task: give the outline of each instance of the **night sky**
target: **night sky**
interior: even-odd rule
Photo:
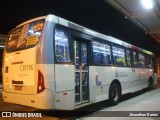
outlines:
[[[104,34],[109,35],[115,37],[124,41],[148,50],[155,52],[158,51],[155,49],[156,43],[156,41],[151,37],[147,35],[138,27],[133,23],[124,17],[120,12],[113,8],[104,1],[102,0],[22,0],[12,0],[8,2],[7,0],[2,3],[0,9],[1,13],[0,22],[0,34],[8,34],[8,32],[19,24],[27,20],[31,19],[35,17],[43,16],[49,14],[53,14],[61,17],[81,25],[88,28]]]

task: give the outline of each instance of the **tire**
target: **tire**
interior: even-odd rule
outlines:
[[[114,83],[110,86],[109,95],[109,100],[112,106],[113,105],[117,105],[119,102],[121,95],[121,90],[119,85],[115,83]]]
[[[148,89],[151,90],[154,88],[153,83],[153,81],[151,77],[148,82]]]

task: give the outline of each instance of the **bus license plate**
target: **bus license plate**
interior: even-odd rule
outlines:
[[[15,86],[15,90],[22,90],[22,86]]]

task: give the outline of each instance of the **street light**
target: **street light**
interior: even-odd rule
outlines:
[[[153,1],[151,0],[141,0],[141,1],[143,5],[146,9],[152,9],[153,7]]]

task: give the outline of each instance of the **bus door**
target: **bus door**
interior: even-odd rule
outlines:
[[[140,87],[139,83],[140,85],[141,75],[141,68],[138,67],[138,52],[133,50],[132,53],[132,59],[133,59],[132,63],[133,61],[132,66],[132,72],[133,76],[132,79],[132,83],[131,87],[132,85],[131,89],[132,87],[132,92],[138,91],[138,89],[140,89],[139,85]]]
[[[88,58],[88,46],[87,48],[88,44],[87,43],[75,40],[73,42],[74,59],[75,71],[75,105],[82,104],[88,102],[89,102],[89,75]]]

